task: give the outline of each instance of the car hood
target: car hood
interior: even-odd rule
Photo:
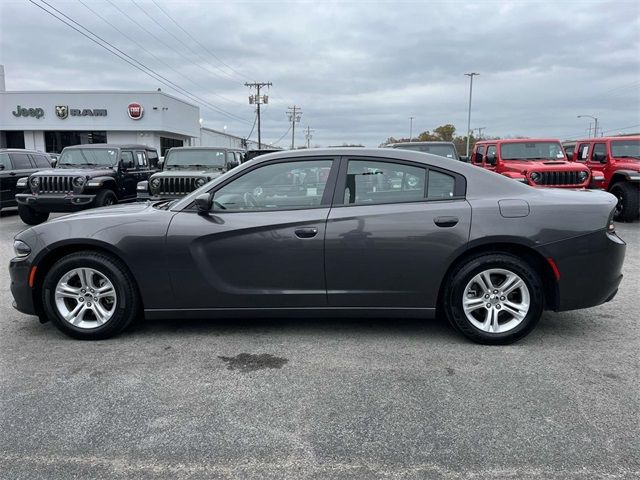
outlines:
[[[588,171],[587,167],[573,162],[558,160],[530,161],[524,161],[510,160],[508,161],[503,161],[504,170],[513,172],[524,173],[532,171],[541,172],[556,172],[579,171]]]
[[[205,177],[210,179],[217,178],[225,172],[214,170],[170,170],[168,171],[163,171],[153,174],[151,178],[166,178],[201,177]]]
[[[151,202],[141,202],[137,203],[119,204],[116,205],[98,208],[94,208],[66,215],[49,220],[47,223],[62,222],[70,220],[82,220],[105,219],[111,217],[118,217],[123,218],[129,216],[137,216],[149,209],[154,210]]]
[[[114,169],[110,168],[102,168],[96,169],[84,168],[86,169],[78,168],[55,168],[51,169],[41,170],[31,176],[79,176],[92,178],[102,176],[114,174]]]

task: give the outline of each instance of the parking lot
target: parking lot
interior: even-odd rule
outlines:
[[[617,224],[617,232],[628,244],[625,277],[618,296],[611,303],[583,311],[545,314],[535,331],[519,343],[502,348],[471,344],[442,321],[365,319],[165,321],[141,322],[131,331],[109,341],[83,342],[67,338],[52,326],[13,311],[6,266],[12,255],[12,237],[25,227],[14,210],[0,215],[0,263],[6,268],[0,278],[0,410],[0,477],[9,479],[100,478],[221,478],[244,479],[281,478],[392,478],[411,479],[434,478],[637,478],[640,473],[640,419],[638,299],[640,295],[640,224]]]

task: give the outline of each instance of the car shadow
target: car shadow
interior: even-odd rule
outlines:
[[[376,318],[227,318],[223,319],[200,319],[138,320],[128,335],[144,335],[178,333],[207,336],[212,335],[257,334],[334,336],[332,335],[385,336],[438,338],[463,343],[464,339],[444,319]]]
[[[17,207],[8,207],[5,209],[0,210],[0,218],[17,216],[18,212]]]

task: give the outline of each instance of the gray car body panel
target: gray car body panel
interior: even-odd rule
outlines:
[[[163,210],[151,203],[109,207],[61,217],[29,229],[16,236],[33,248],[28,258],[11,260],[12,291],[21,312],[36,313],[38,301],[30,300],[24,272],[58,247],[100,247],[122,258],[136,279],[147,317],[283,314],[298,312],[306,315],[384,312],[391,315],[433,315],[444,274],[458,257],[473,247],[508,243],[528,247],[556,259],[562,273],[558,289],[568,300],[550,308],[567,309],[594,305],[610,298],[621,279],[620,270],[624,256],[624,242],[606,232],[607,220],[615,205],[615,197],[605,192],[536,189],[459,161],[398,149],[320,149],[304,151],[282,152],[260,156],[224,174]],[[198,214],[192,206],[197,195],[213,191],[251,169],[270,162],[318,157],[334,159],[334,166],[326,188],[333,188],[339,163],[351,159],[376,157],[419,164],[460,174],[466,179],[466,197],[461,199],[375,205],[322,205],[314,209]],[[572,285],[592,271],[585,259],[594,253],[608,283],[584,300]],[[499,202],[512,200],[529,205],[529,214],[510,217],[502,215]],[[439,217],[458,217],[456,225],[444,228],[434,224]],[[319,231],[314,238],[297,238],[296,229],[315,228]],[[578,241],[579,250],[571,248]]]

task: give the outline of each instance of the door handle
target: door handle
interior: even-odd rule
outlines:
[[[304,228],[296,229],[295,231],[295,235],[299,238],[312,238],[316,236],[318,232],[318,229],[314,227],[310,228]]]
[[[9,172],[10,177],[11,176],[15,176],[17,174],[14,172]]]
[[[447,216],[441,216],[443,217],[438,217],[434,218],[434,222],[437,226],[442,227],[452,227],[456,225],[459,221],[459,217]]]

